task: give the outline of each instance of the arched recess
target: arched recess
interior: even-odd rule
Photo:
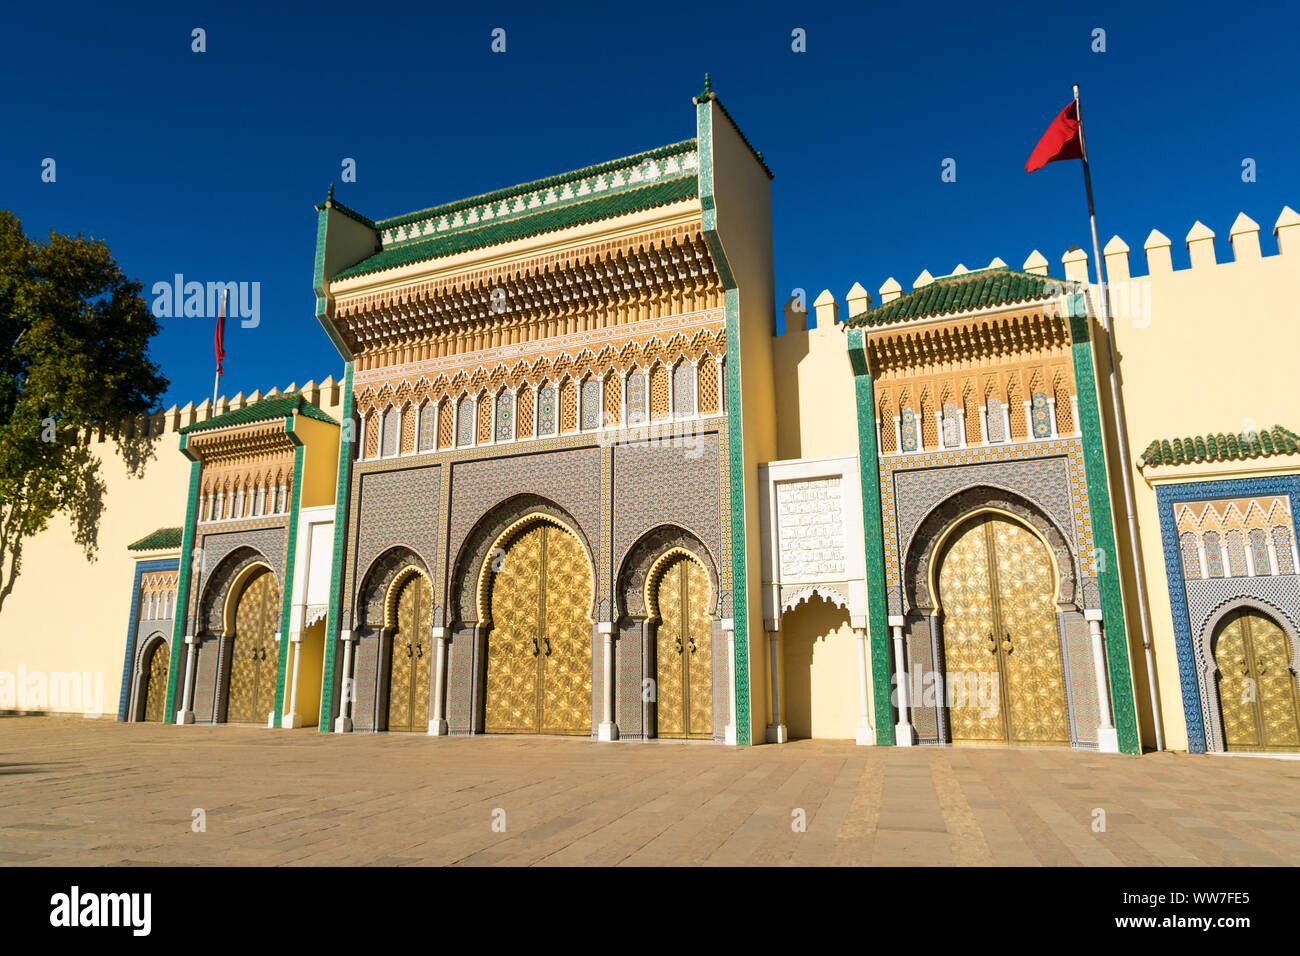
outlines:
[[[618,575],[616,589],[616,614],[620,617],[626,616],[641,619],[647,617],[646,590],[652,567],[668,553],[675,550],[689,554],[697,560],[709,574],[712,600],[711,616],[718,617],[721,597],[716,561],[710,551],[694,533],[677,525],[661,525],[649,531],[636,541],[624,557]]]
[[[616,591],[616,614],[620,621],[620,657],[635,674],[635,658],[640,658],[641,685],[656,687],[653,701],[627,694],[620,696],[616,708],[626,726],[638,726],[640,736],[717,738],[727,718],[729,673],[727,656],[719,624],[721,601],[717,568],[713,555],[696,535],[677,525],[661,525],[646,533],[629,549],[618,572]],[[640,710],[640,722],[631,719],[631,712]]]
[[[272,563],[258,550],[250,546],[241,546],[222,559],[203,585],[203,593],[199,606],[199,615],[195,625],[195,633],[199,635],[207,634],[218,636],[233,631],[235,610],[243,584],[263,569],[269,570],[275,577],[277,589],[282,595],[280,577]]]
[[[1225,732],[1225,714],[1222,681],[1226,675],[1222,674],[1217,659],[1217,644],[1223,635],[1224,627],[1231,617],[1242,612],[1252,612],[1265,618],[1280,630],[1285,637],[1289,659],[1286,663],[1290,681],[1289,689],[1292,695],[1297,693],[1297,674],[1300,669],[1300,632],[1289,614],[1268,602],[1256,597],[1238,597],[1225,602],[1208,616],[1200,632],[1198,653],[1196,659],[1199,667],[1202,702],[1206,710],[1207,749],[1217,752],[1228,752],[1231,748]],[[1300,746],[1286,746],[1267,749],[1300,750]],[[1251,673],[1244,676],[1259,683],[1260,675]]]
[[[585,544],[566,523],[548,514],[532,511],[507,526],[492,539],[474,586],[480,666],[476,680],[484,688],[482,728],[487,732],[589,735],[593,724],[593,610],[596,585],[595,568]]]
[[[395,626],[395,604],[399,586],[412,574],[420,573],[429,581],[432,592],[433,583],[426,563],[410,548],[403,546],[395,546],[383,552],[373,560],[363,576],[356,600],[356,627],[361,628],[390,628]]]
[[[935,505],[918,524],[910,543],[904,566],[903,585],[907,610],[928,614],[933,613],[938,605],[935,590],[935,559],[943,544],[957,527],[981,512],[1001,512],[1027,525],[1043,542],[1053,556],[1057,575],[1056,590],[1058,605],[1082,609],[1082,598],[1076,557],[1064,533],[1038,506],[1011,490],[989,485],[980,485],[962,491]]]
[[[168,676],[167,669],[170,662],[170,646],[162,632],[154,632],[142,642],[137,653],[133,674],[133,695],[134,703],[131,720],[136,721],[160,721],[164,720],[166,688]]]
[[[480,619],[481,597],[480,588],[494,543],[507,528],[530,515],[546,517],[574,535],[582,545],[592,568],[597,567],[591,542],[581,526],[568,511],[546,498],[532,494],[520,494],[505,499],[487,511],[465,537],[457,552],[448,584],[449,624],[467,626],[483,623]],[[593,603],[592,614],[594,620],[596,609]]]

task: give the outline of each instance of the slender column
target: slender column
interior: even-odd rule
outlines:
[[[766,729],[766,742],[771,743],[783,743],[788,741],[787,728],[783,721],[783,715],[781,707],[781,672],[782,642],[779,621],[769,621],[766,630],[770,655],[771,720]]]
[[[434,661],[434,692],[433,704],[434,712],[428,723],[428,735],[444,736],[449,734],[448,723],[445,716],[447,650],[446,627],[434,625],[430,628],[431,640],[436,650]]]
[[[301,645],[301,629],[290,631],[290,652],[293,658],[289,707],[289,712],[283,716],[282,726],[292,729],[302,727],[302,717],[298,714],[296,704],[299,684]],[[305,614],[305,606],[300,606],[293,609],[293,614],[298,620],[300,629],[302,619]]]
[[[1098,729],[1098,743],[1100,752],[1119,753],[1117,731],[1113,724],[1102,628],[1102,611],[1098,609],[1085,610],[1085,618],[1089,623],[1101,724]]]
[[[1026,429],[1026,441],[1031,441],[1035,438],[1032,419],[1031,401],[1024,401],[1023,404]]]
[[[1253,550],[1249,537],[1245,535],[1243,537],[1243,548],[1247,569],[1248,576],[1255,576],[1257,572],[1254,565]]]
[[[1052,438],[1058,437],[1059,433],[1056,417],[1056,401],[1055,397],[1048,397],[1050,430],[1048,435]]]
[[[1003,419],[1003,442],[1009,442],[1012,440],[1011,434],[1009,412],[1009,403],[1003,402],[1001,405],[1001,412]]]
[[[901,420],[900,416],[893,416],[893,420],[895,436],[895,444],[896,454],[901,454],[903,450],[901,434]]]
[[[988,411],[985,405],[979,406],[979,416],[981,440],[982,444],[988,444]]]
[[[1200,565],[1200,577],[1205,580],[1208,576],[1208,572],[1207,555],[1205,547],[1203,535],[1197,535],[1198,552]]]
[[[875,422],[876,434],[877,448],[882,447],[881,442],[881,422],[880,418],[876,418]]]
[[[1275,573],[1274,569],[1278,568],[1278,561],[1275,544],[1272,536],[1266,529],[1265,537],[1269,562],[1269,567],[1265,573],[1270,574]]]
[[[1219,541],[1219,548],[1221,556],[1221,563],[1224,573],[1225,578],[1232,576],[1232,572],[1229,554],[1227,547],[1227,531],[1221,531]]]
[[[352,672],[353,666],[353,651],[356,638],[351,630],[342,630],[339,637],[344,643],[344,657],[342,669],[342,690],[340,714],[336,719],[334,725],[334,733],[346,733],[353,731],[353,723],[351,717],[351,705],[355,695]]]
[[[936,431],[937,435],[936,450],[941,450],[947,447],[944,432],[944,422],[942,412],[937,409],[933,412],[936,423]]]
[[[614,680],[614,649],[613,622],[603,621],[598,623],[598,632],[603,636],[604,650],[603,675],[603,699],[602,720],[598,729],[598,739],[602,741],[614,741],[619,739],[619,731],[614,719],[614,699],[615,695]]]
[[[961,408],[957,410],[958,428],[958,443],[957,447],[962,448],[967,447],[966,430],[965,409]]]
[[[896,746],[911,746],[916,744],[916,736],[910,721],[910,690],[904,645],[903,630],[904,617],[900,615],[890,615],[888,619],[892,631],[894,647],[896,688],[899,719],[895,728]]]
[[[726,637],[728,660],[728,689],[729,699],[728,722],[725,728],[725,743],[733,746],[737,744],[736,701],[736,661],[734,639],[734,618],[723,618],[720,622]]]
[[[860,697],[860,723],[856,732],[856,744],[861,745],[874,745],[874,735],[869,718],[869,701],[868,670],[865,627],[854,627],[858,656],[858,670]]]
[[[175,721],[179,724],[194,724],[194,714],[192,709],[193,697],[193,675],[197,641],[194,634],[185,635],[184,641],[187,646],[187,651],[182,700],[182,709],[176,714]]]
[[[1072,411],[1073,433],[1076,436],[1081,435],[1081,426],[1079,418],[1078,405],[1078,398],[1076,394],[1070,396],[1071,407]]]

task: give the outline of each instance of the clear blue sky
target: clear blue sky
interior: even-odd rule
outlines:
[[[1103,242],[1117,232],[1137,251],[1153,227],[1173,238],[1175,268],[1187,265],[1183,237],[1197,218],[1215,229],[1220,259],[1228,257],[1228,226],[1243,209],[1260,223],[1265,255],[1277,251],[1270,229],[1284,203],[1300,209],[1300,132],[1295,105],[1300,14],[1279,4],[848,4],[819,10],[810,4],[475,4],[445,14],[439,4],[353,4],[6,4],[0,15],[0,206],[14,210],[32,236],[54,229],[106,238],[125,271],[150,286],[179,272],[193,280],[260,281],[262,325],[228,328],[225,394],[341,374],[342,363],[313,317],[314,209],[347,156],[357,159],[358,182],[336,186],[337,197],[372,218],[391,216],[694,136],[692,100],[707,69],[723,102],[772,167],[777,294],[830,288],[840,300],[854,280],[875,291],[892,274],[907,288],[922,268],[946,274],[959,262],[976,269],[998,255],[1017,268],[1036,246],[1055,264],[1073,242],[1091,250],[1079,163],[1057,163],[1029,176],[1022,164],[1044,128],[1081,83]],[[204,399],[213,379],[210,321],[167,319],[152,352],[172,381],[166,403]],[[207,53],[190,52],[193,27],[207,29]],[[507,30],[507,53],[492,54],[490,32]],[[39,179],[45,156],[57,161],[57,183]],[[807,53],[791,52],[793,29],[806,30]],[[941,182],[941,162],[957,161],[957,182]],[[1106,29],[1106,53],[1090,51],[1096,27]],[[1257,182],[1242,182],[1242,160],[1257,162]]]

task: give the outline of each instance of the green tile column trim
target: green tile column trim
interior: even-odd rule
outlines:
[[[283,428],[295,445],[293,483],[289,512],[289,525],[287,535],[285,571],[283,584],[279,658],[273,726],[282,727],[284,697],[286,685],[293,588],[296,560],[296,545],[299,519],[305,450],[302,440],[294,431],[295,417],[287,417]]]
[[[193,556],[195,545],[196,522],[201,463],[187,451],[187,436],[181,435],[180,450],[191,459],[186,515],[182,540],[175,607],[179,610],[173,623],[172,652],[169,671],[164,716],[164,723],[174,723],[176,690],[179,672],[183,666],[182,659],[188,659],[189,651],[184,642],[186,624],[190,617],[190,597]]]
[[[848,329],[847,344],[855,379],[855,385],[865,557],[865,566],[876,738],[877,745],[895,744],[890,654],[883,548],[883,529],[877,443],[874,414],[874,391],[865,353],[865,335],[862,329]]]
[[[726,339],[726,379],[728,430],[728,466],[731,527],[733,639],[735,663],[734,681],[736,713],[731,717],[736,727],[737,745],[752,745],[751,732],[748,627],[747,560],[745,521],[744,463],[739,312],[739,291],[717,231],[717,216],[713,180],[711,99],[696,102],[699,151],[699,187],[704,235],[724,289]]]
[[[353,434],[353,384],[354,362],[348,361],[345,365],[342,402],[340,440],[336,484],[330,595],[324,645],[322,691],[318,729],[319,733],[331,733],[335,715],[333,707],[335,686],[336,648],[341,621],[344,558],[347,535],[347,510],[351,477]]]
[[[1099,580],[1115,724],[1121,753],[1140,754],[1133,686],[1129,660],[1118,555],[1109,492],[1109,483],[1090,328],[1084,293],[1068,294],[1073,358],[1087,483],[1094,537],[1094,552],[1101,554]]]

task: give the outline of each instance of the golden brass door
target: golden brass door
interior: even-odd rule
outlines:
[[[151,652],[147,670],[145,672],[145,693],[144,720],[159,722],[164,720],[164,711],[170,661],[169,646],[165,640],[159,640]]]
[[[430,633],[432,606],[431,588],[423,575],[415,574],[403,586],[397,601],[397,628],[392,637],[391,658],[388,694],[388,714],[387,729],[391,732],[426,732],[428,723],[431,665],[432,654]]]
[[[574,536],[546,522],[537,522],[516,536],[498,561],[491,585],[490,600],[493,627],[488,637],[485,732],[588,735],[590,731],[592,638],[590,612],[594,583],[584,549]]]
[[[1291,669],[1291,649],[1287,636],[1275,622],[1263,614],[1249,608],[1231,612],[1219,626],[1214,653],[1219,672],[1218,680],[1226,749],[1230,751],[1294,751],[1300,748],[1300,713],[1295,676]]]
[[[278,628],[281,607],[274,575],[268,570],[261,573],[245,586],[237,605],[234,638],[231,644],[231,665],[226,720],[232,723],[254,723],[265,724],[274,707],[278,666],[278,657],[275,638]]]
[[[1017,522],[986,514],[961,527],[948,544],[939,572],[938,589],[942,605],[946,682],[960,690],[948,708],[953,742],[998,742],[1042,745],[1069,744],[1068,715],[1055,603],[1053,567],[1049,553],[1037,537]]]
[[[712,738],[712,670],[709,603],[711,588],[708,574],[699,563],[685,556],[672,560],[663,573],[658,590],[659,621],[656,636],[656,662],[657,736],[662,737]]]

